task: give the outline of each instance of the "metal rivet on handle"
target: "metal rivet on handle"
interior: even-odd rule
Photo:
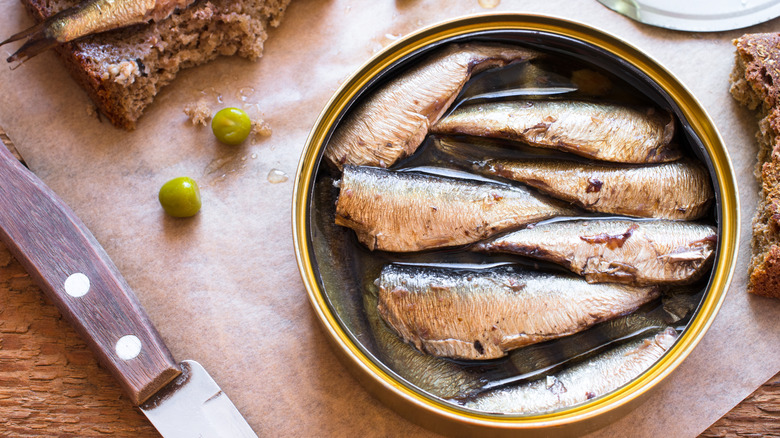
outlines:
[[[65,292],[69,295],[73,297],[80,297],[85,295],[89,291],[90,287],[90,281],[88,277],[82,273],[74,273],[65,280],[64,285]]]
[[[126,335],[119,339],[116,344],[115,349],[116,353],[121,359],[125,360],[129,360],[137,357],[140,352],[142,348],[141,341],[136,336],[132,335]]]

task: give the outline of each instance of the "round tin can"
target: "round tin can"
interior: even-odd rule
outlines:
[[[615,37],[583,24],[547,16],[519,14],[486,14],[457,19],[429,27],[400,39],[375,55],[344,83],[322,111],[307,140],[296,175],[292,213],[293,234],[298,265],[313,309],[342,361],[372,394],[410,420],[440,433],[459,436],[527,435],[553,436],[580,435],[604,426],[628,412],[641,397],[657,385],[687,357],[708,329],[724,299],[734,269],[738,244],[739,213],[737,188],[729,157],[713,122],[690,92],[669,72],[641,51]],[[476,412],[433,396],[411,385],[378,359],[371,349],[367,324],[361,319],[359,282],[353,278],[355,274],[340,268],[345,262],[344,249],[320,224],[332,220],[333,199],[319,196],[315,187],[324,167],[323,152],[334,129],[353,104],[373,88],[440,45],[467,41],[494,41],[511,43],[577,58],[614,73],[645,95],[671,109],[679,121],[678,125],[694,153],[708,168],[716,198],[711,219],[717,224],[719,236],[715,260],[699,306],[676,342],[659,361],[629,383],[607,394],[575,406],[548,413],[527,415],[495,414]]]

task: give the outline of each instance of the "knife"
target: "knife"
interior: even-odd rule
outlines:
[[[132,291],[104,250],[82,222],[59,197],[10,153],[4,146],[0,146],[0,238],[37,284],[83,337],[103,366],[113,374],[134,405],[138,406],[164,438],[205,437],[244,438],[257,437],[233,404],[200,364],[189,359],[177,364]]]
[[[698,32],[712,32],[739,29],[763,22],[780,16],[780,3],[776,0],[688,0],[684,1],[674,0],[598,0],[603,5],[619,13],[644,24],[676,30]]]

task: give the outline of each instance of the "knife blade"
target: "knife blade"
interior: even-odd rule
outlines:
[[[704,32],[722,31],[743,28],[766,21],[780,16],[780,3],[776,0],[691,0],[687,1],[671,0],[597,0],[602,4],[612,10],[644,24],[681,31]]]
[[[176,362],[129,286],[102,247],[75,213],[48,187],[12,155],[6,147],[0,145],[0,239],[44,292],[87,343],[102,365],[112,373],[132,402],[136,404],[165,438],[201,437],[208,438],[257,438],[255,434],[236,408],[202,366],[193,361]]]

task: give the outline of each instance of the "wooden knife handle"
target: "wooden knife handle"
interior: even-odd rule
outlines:
[[[0,143],[0,238],[31,276],[88,343],[102,364],[114,374],[135,405],[140,404],[180,374],[179,368],[132,291],[104,250],[85,226],[55,193],[13,157],[4,146]]]

